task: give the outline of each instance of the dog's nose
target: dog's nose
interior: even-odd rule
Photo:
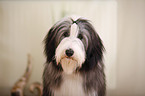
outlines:
[[[75,52],[71,49],[67,49],[65,52],[65,54],[69,57],[73,55],[74,53]]]

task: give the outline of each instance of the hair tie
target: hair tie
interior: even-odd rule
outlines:
[[[77,21],[74,21],[72,22],[77,24]]]

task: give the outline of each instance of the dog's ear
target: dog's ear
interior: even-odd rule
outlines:
[[[97,33],[97,32],[94,31],[91,36],[92,41],[91,39],[92,43],[91,41],[92,45],[91,47],[93,48],[90,48],[89,52],[90,51],[89,53],[90,57],[89,55],[90,58],[95,57],[97,61],[101,61],[103,56],[104,47],[102,41]]]
[[[93,30],[91,36],[91,41],[87,51],[87,58],[85,63],[87,64],[84,64],[84,67],[85,65],[88,70],[92,68],[98,64],[100,63],[101,65],[102,61],[104,48],[102,41],[99,36],[95,31],[96,30]],[[103,66],[102,67],[103,69]]]
[[[104,47],[102,41],[99,36],[95,30],[95,29],[89,21],[84,19],[79,19],[78,18],[77,23],[79,27],[81,31],[82,30],[84,29],[88,31],[90,35],[90,37],[88,41],[89,41],[88,47],[86,51],[86,60],[82,66],[82,69],[89,70],[95,66],[99,61],[101,64],[103,55]]]
[[[44,52],[47,58],[47,62],[51,62],[54,58],[55,50],[56,50],[55,43],[55,39],[56,39],[54,35],[55,35],[54,32],[55,31],[53,26],[49,31],[44,40],[44,45],[45,49],[44,47]]]

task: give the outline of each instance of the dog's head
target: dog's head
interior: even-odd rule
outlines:
[[[71,18],[65,18],[58,22],[51,28],[46,36],[45,41],[45,53],[47,58],[47,62],[57,61],[56,62],[56,66],[60,64],[64,72],[70,74],[74,72],[79,69],[80,70],[88,70],[92,68],[102,60],[103,50],[104,48],[102,42],[100,38],[93,27],[88,20],[82,18],[74,19],[70,17]]]

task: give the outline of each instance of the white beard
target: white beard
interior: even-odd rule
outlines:
[[[63,69],[64,72],[68,74],[72,74],[76,69],[78,66],[78,62],[69,58],[65,58],[61,60],[61,65]]]

